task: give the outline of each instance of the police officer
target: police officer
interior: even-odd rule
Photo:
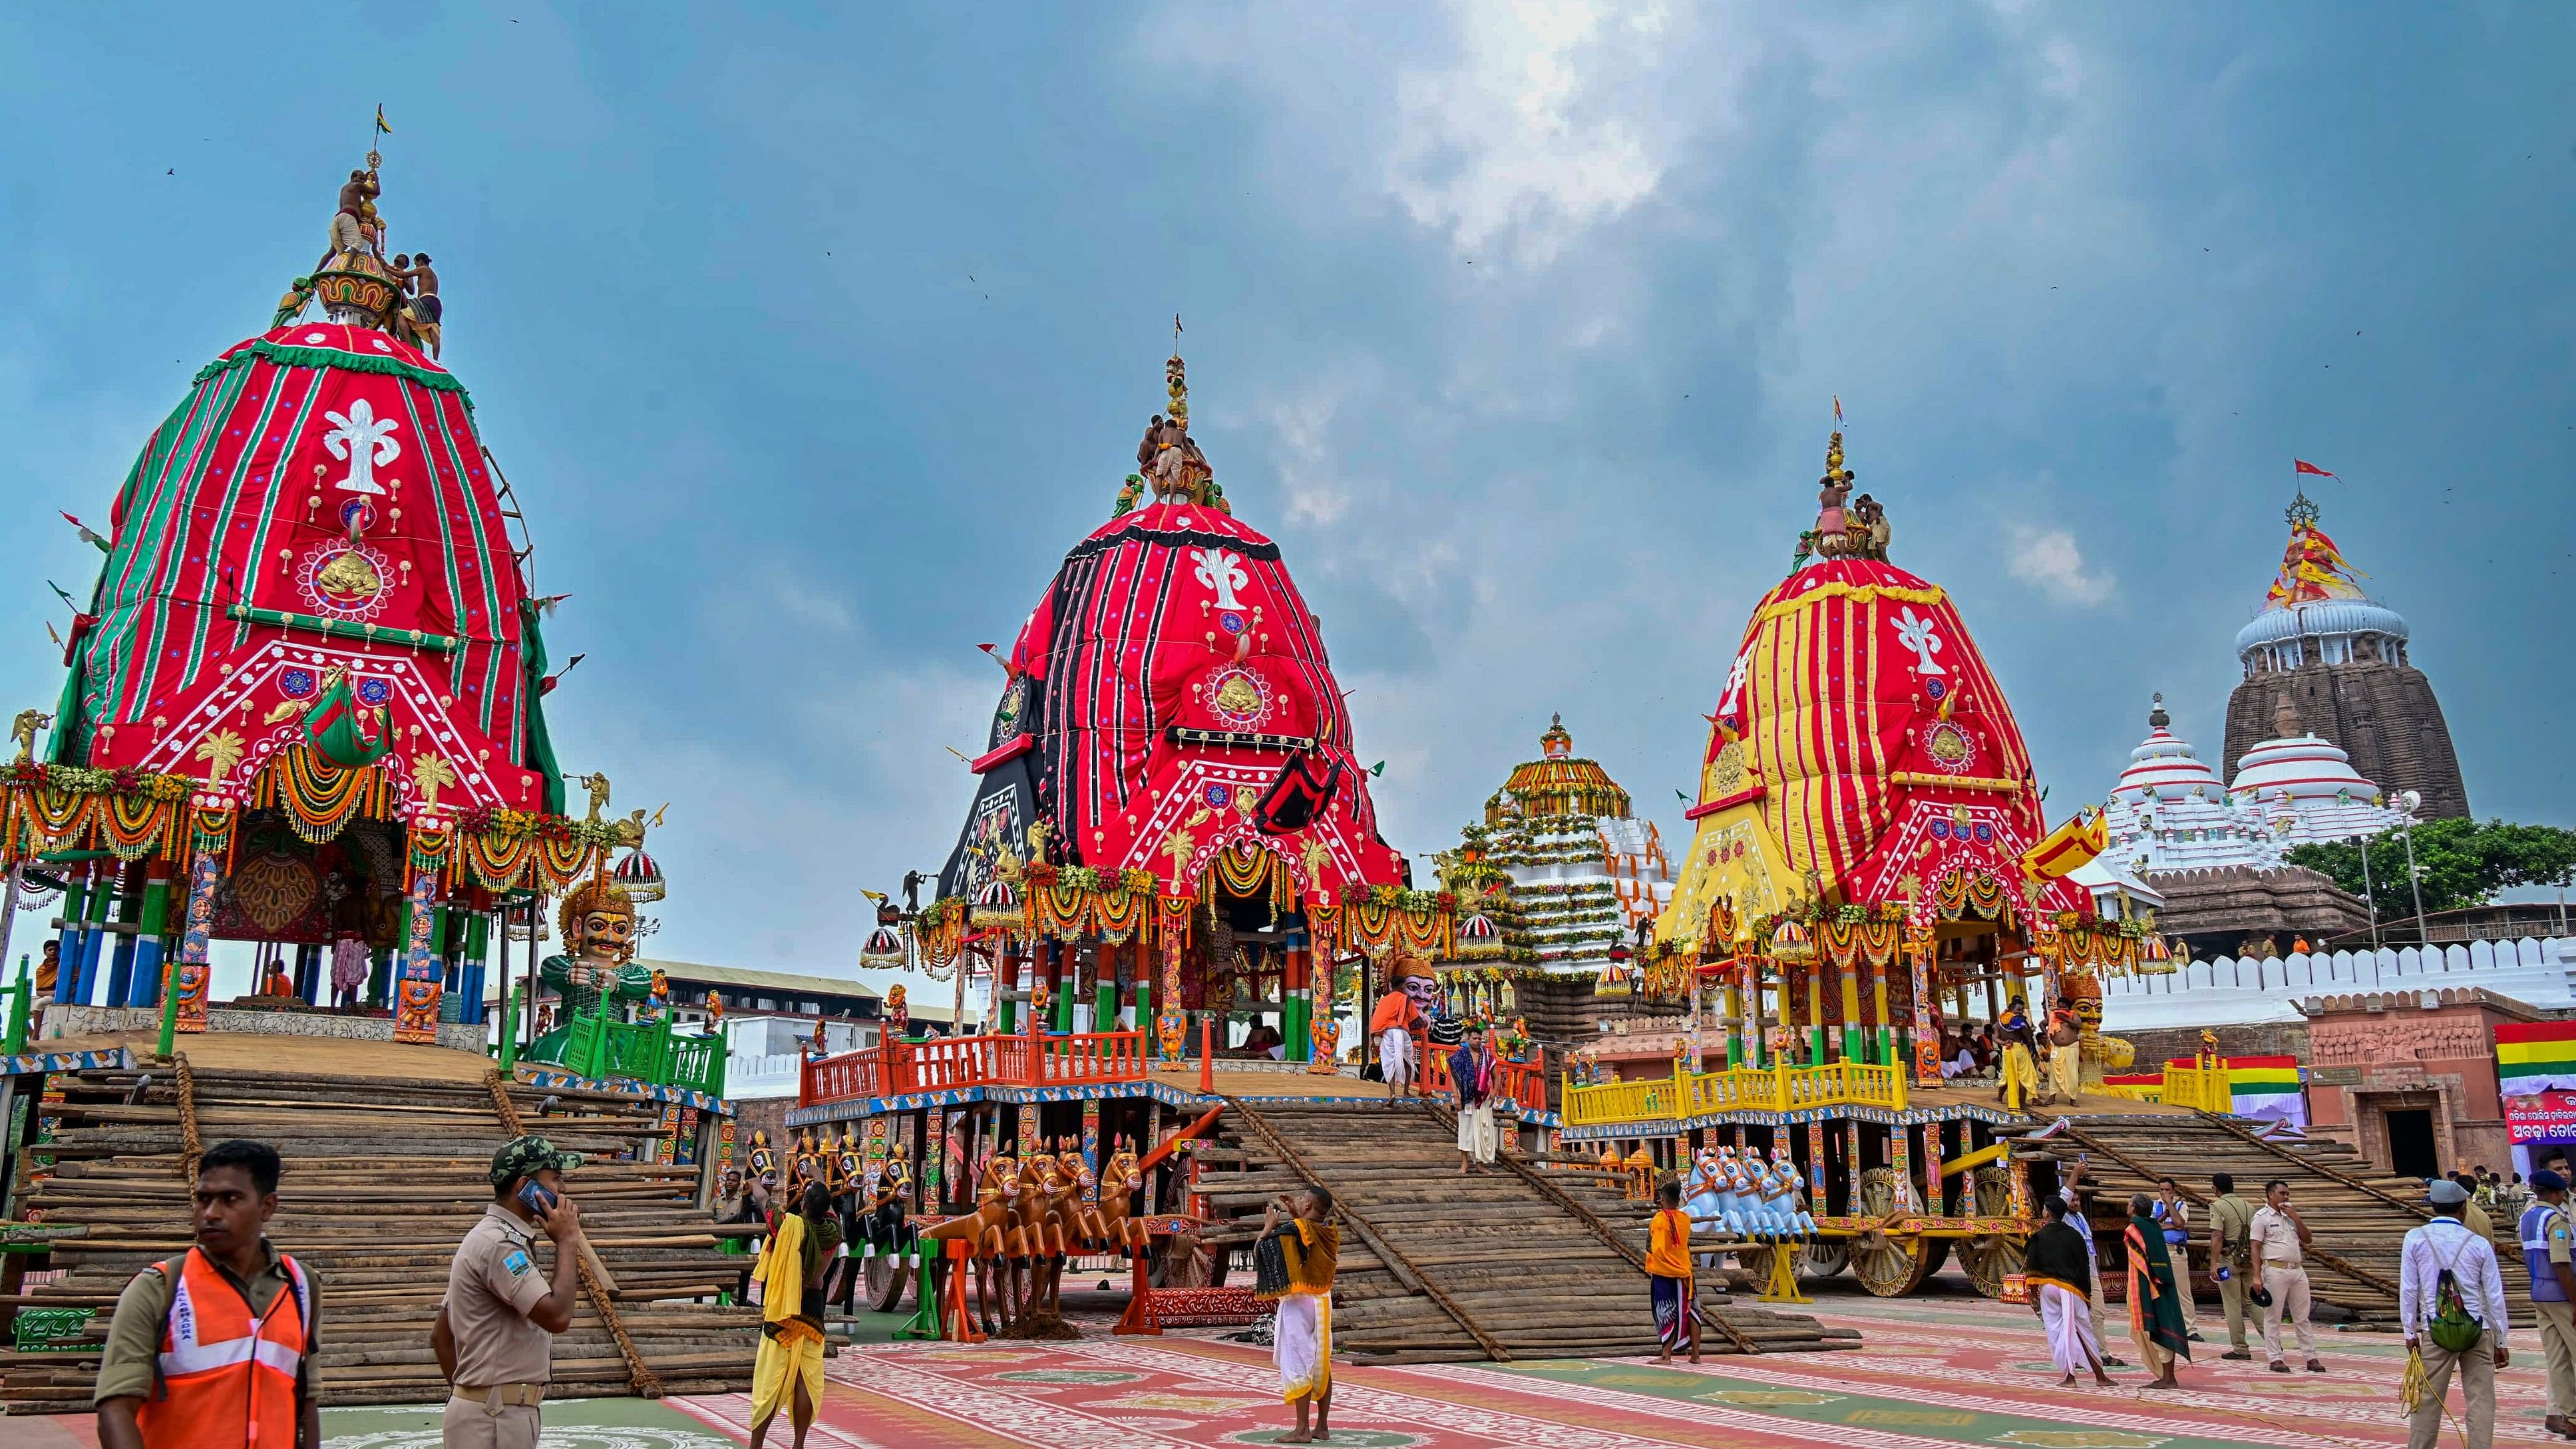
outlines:
[[[434,1352],[453,1390],[441,1423],[444,1449],[536,1449],[540,1428],[539,1404],[551,1376],[551,1336],[569,1329],[581,1290],[578,1267],[582,1245],[579,1209],[562,1194],[562,1173],[579,1165],[579,1157],[560,1152],[543,1137],[521,1136],[504,1145],[492,1158],[490,1176],[496,1199],[459,1245],[433,1333]],[[550,1277],[539,1271],[531,1230],[541,1230],[555,1245]]]
[[[2571,1266],[2571,1242],[2576,1240],[2576,1224],[2571,1224],[2567,1178],[2545,1167],[2534,1174],[2531,1182],[2537,1199],[2520,1217],[2518,1234],[2526,1263],[2530,1268],[2530,1294],[2537,1318],[2548,1375],[2549,1400],[2545,1428],[2555,1434],[2576,1438],[2576,1266]]]

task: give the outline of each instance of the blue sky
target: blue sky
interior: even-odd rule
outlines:
[[[1325,629],[1394,844],[1441,849],[1556,712],[1672,834],[1741,624],[1809,519],[1834,394],[1848,410],[1851,465],[1892,514],[1897,561],[1949,586],[2007,686],[2056,809],[2105,794],[2162,689],[2181,729],[2215,756],[2238,629],[2278,559],[2294,454],[2340,473],[2315,493],[2347,554],[2414,626],[2414,657],[2440,688],[2479,813],[2576,824],[2564,628],[2576,565],[2576,285],[2566,261],[2576,193],[2575,11],[2564,7],[1081,6],[673,16],[525,3],[476,10],[322,7],[245,22],[216,6],[0,18],[0,288],[0,490],[20,566],[0,598],[0,699],[51,704],[60,684],[47,576],[83,593],[97,564],[53,512],[101,519],[131,456],[204,360],[250,334],[311,255],[378,101],[391,119],[384,204],[398,243],[439,257],[452,365],[532,516],[540,590],[572,593],[549,643],[590,658],[549,703],[568,769],[607,768],[624,804],[674,802],[654,848],[674,879],[655,953],[788,969],[846,971],[862,931],[857,891],[944,856],[971,792],[964,769],[1001,676],[972,646],[1010,638],[1067,547],[1107,515],[1183,313],[1197,431],[1243,519],[1275,535]]]

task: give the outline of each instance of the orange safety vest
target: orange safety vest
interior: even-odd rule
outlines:
[[[295,1449],[298,1418],[297,1380],[308,1346],[310,1289],[299,1264],[281,1253],[290,1288],[278,1294],[265,1318],[254,1318],[246,1298],[198,1248],[156,1267],[173,1285],[158,1361],[159,1388],[138,1410],[137,1422],[148,1449]]]

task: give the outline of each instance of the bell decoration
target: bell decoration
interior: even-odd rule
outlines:
[[[656,861],[639,846],[631,849],[616,865],[613,875],[630,900],[639,905],[653,903],[665,899],[666,881]]]
[[[902,965],[904,958],[904,948],[901,935],[881,924],[870,933],[860,953],[860,964],[864,967],[878,968]]]

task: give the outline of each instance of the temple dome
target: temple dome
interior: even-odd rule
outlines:
[[[1631,815],[1631,798],[1596,761],[1573,756],[1571,734],[1562,727],[1561,716],[1553,716],[1550,729],[1541,736],[1542,758],[1517,765],[1500,793],[1487,802],[1486,822],[1493,825],[1508,814],[1565,815],[1623,818]]]
[[[2398,813],[2385,805],[2380,788],[2353,768],[2347,752],[2320,736],[2301,731],[2286,695],[2276,701],[2276,736],[2245,751],[2229,789],[2231,801],[2258,810],[2278,836],[2291,843],[2338,840],[2377,833],[2396,823]]]
[[[2241,662],[2258,650],[2296,639],[2316,638],[2326,662],[2350,662],[2352,655],[2348,647],[2336,650],[2327,641],[2347,641],[2357,636],[2382,636],[2401,644],[2411,637],[2407,621],[2394,610],[2367,600],[2338,599],[2294,606],[2266,608],[2244,626],[2236,637],[2235,646]]]

